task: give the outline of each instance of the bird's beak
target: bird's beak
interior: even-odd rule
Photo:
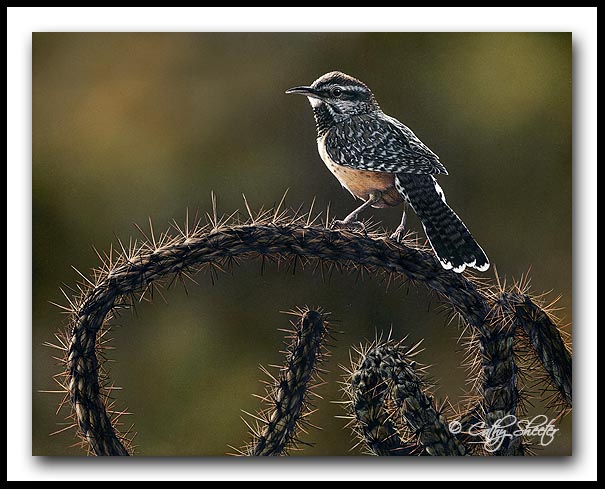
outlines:
[[[308,97],[319,98],[321,98],[320,97],[316,90],[309,86],[300,86],[298,87],[294,87],[289,89],[284,93],[289,94],[298,94],[303,95]]]

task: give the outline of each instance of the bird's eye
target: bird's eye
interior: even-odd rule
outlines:
[[[342,89],[338,88],[340,87],[336,87],[332,89],[332,95],[337,98],[341,96],[342,94]]]

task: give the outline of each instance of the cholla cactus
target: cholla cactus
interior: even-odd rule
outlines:
[[[381,230],[368,224],[363,232],[332,228],[328,214],[282,210],[283,201],[274,209],[252,213],[246,202],[247,216],[243,219],[237,212],[220,218],[213,199],[213,211],[206,220],[186,218],[184,225],[174,223],[168,231],[157,236],[150,221],[149,232],[141,230],[142,240],[119,241],[119,248],[98,256],[102,264],[88,278],[84,273],[76,291],[65,294],[69,305],[61,306],[69,316],[68,328],[57,335],[58,343],[49,344],[61,352],[62,371],[54,377],[64,394],[62,403],[70,407],[70,428],[74,427],[83,446],[93,455],[127,455],[132,453],[133,426],[125,430],[121,420],[127,412],[116,408],[111,393],[116,389],[103,368],[112,318],[135,301],[153,297],[156,291],[177,281],[186,284],[195,272],[206,269],[212,278],[246,259],[259,259],[282,266],[308,267],[325,275],[335,268],[383,278],[387,284],[400,280],[429,289],[458,317],[468,333],[469,360],[475,380],[466,414],[470,419],[480,419],[489,424],[499,417],[517,413],[522,406],[518,380],[523,369],[540,370],[548,378],[559,409],[571,408],[571,355],[549,310],[528,295],[525,284],[508,287],[444,270],[429,251],[409,236],[400,243],[389,240]],[[382,455],[414,454],[437,455],[474,453],[462,437],[451,437],[445,430],[444,411],[434,406],[410,357],[411,352],[396,342],[387,341],[359,350],[362,358],[350,373],[349,384],[354,417],[366,450]],[[305,403],[322,355],[322,342],[326,335],[326,314],[302,309],[284,367],[268,390],[269,410],[256,417],[260,424],[251,428],[254,440],[243,452],[250,455],[283,455],[300,440],[296,428],[309,419]],[[522,455],[527,451],[519,438],[500,448],[499,455]],[[516,347],[519,339],[536,361],[518,363]]]
[[[397,342],[392,340],[383,341],[379,339],[373,343],[356,349],[357,357],[347,371],[344,390],[349,400],[348,407],[353,422],[351,426],[359,439],[373,455],[433,455],[462,456],[467,454],[467,448],[451,433],[441,410],[436,407],[428,386],[421,377],[424,367],[418,365],[415,358],[418,343],[409,349],[401,341]]]
[[[255,415],[247,413],[253,419],[254,426],[247,422],[253,440],[247,448],[238,451],[241,455],[262,456],[284,455],[303,442],[299,438],[299,433],[306,426],[312,426],[308,419],[313,410],[310,403],[313,388],[323,383],[319,365],[328,354],[324,341],[329,334],[327,315],[318,310],[306,308],[290,312],[299,319],[291,322],[294,329],[287,331],[290,342],[287,346],[286,359],[276,378],[267,369],[262,369],[270,379],[266,388],[266,396],[261,398],[266,407]]]

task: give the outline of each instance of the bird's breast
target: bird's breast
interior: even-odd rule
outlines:
[[[372,206],[377,208],[393,206],[400,204],[403,200],[395,188],[394,181],[395,175],[391,173],[364,170],[360,170],[335,163],[330,157],[325,146],[325,136],[318,139],[318,150],[321,157],[328,168],[341,184],[345,188],[355,197],[365,201],[368,199],[372,191],[380,191],[382,194],[381,200]]]

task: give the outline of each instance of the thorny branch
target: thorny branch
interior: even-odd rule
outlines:
[[[57,336],[58,344],[47,344],[63,351],[63,371],[54,377],[64,392],[63,402],[71,407],[71,418],[83,445],[94,455],[128,455],[132,450],[132,427],[122,434],[118,428],[123,411],[116,411],[111,396],[114,387],[103,367],[105,347],[112,319],[120,308],[128,307],[139,296],[149,296],[161,286],[168,286],[176,280],[184,282],[201,270],[208,270],[213,277],[247,259],[261,258],[265,262],[310,268],[323,274],[332,270],[361,271],[372,277],[385,276],[389,281],[402,280],[429,289],[465,323],[470,338],[467,345],[476,381],[474,386],[476,405],[469,407],[469,413],[489,424],[506,414],[516,414],[521,407],[518,389],[518,368],[514,360],[513,343],[521,331],[535,353],[535,367],[542,371],[562,409],[571,408],[571,355],[550,312],[551,306],[541,307],[529,296],[526,282],[507,287],[443,269],[430,251],[408,237],[401,244],[391,241],[375,228],[365,232],[331,228],[328,216],[321,222],[322,214],[282,211],[283,200],[276,208],[254,214],[247,205],[248,217],[242,221],[237,213],[219,218],[213,199],[213,213],[207,215],[207,223],[187,217],[184,225],[173,223],[169,231],[156,237],[151,224],[149,234],[139,228],[144,238],[125,245],[119,240],[119,252],[113,249],[107,254],[98,253],[102,265],[89,278],[83,274],[76,295],[64,293],[68,301],[69,327]],[[360,366],[371,363],[371,356],[390,352],[392,369],[378,377],[372,373],[350,378],[348,386],[358,385],[351,398],[369,408],[355,414],[365,446],[375,454],[467,454],[463,441],[447,437],[437,411],[433,407],[422,413],[409,411],[410,398],[425,408],[431,405],[420,384],[413,380],[414,371],[404,366],[407,353],[387,342],[365,350]],[[319,313],[304,310],[299,327],[295,327],[297,341],[309,340],[306,346],[292,345],[285,367],[286,377],[280,377],[268,395],[275,410],[254,432],[254,440],[246,453],[254,455],[284,454],[297,439],[297,428],[307,412],[303,401],[320,353],[326,318]],[[499,455],[520,455],[524,453],[522,441],[518,439],[502,447]],[[440,431],[440,442],[422,429],[427,422]],[[395,398],[383,389],[385,379],[394,384]],[[284,406],[280,400],[286,393],[292,396],[292,405]],[[306,335],[303,324],[315,325],[315,335]],[[396,416],[381,409],[398,405]],[[398,438],[406,429],[415,436]],[[410,392],[401,385],[417,385]],[[431,409],[436,418],[425,418]],[[302,351],[307,358],[296,357]]]

